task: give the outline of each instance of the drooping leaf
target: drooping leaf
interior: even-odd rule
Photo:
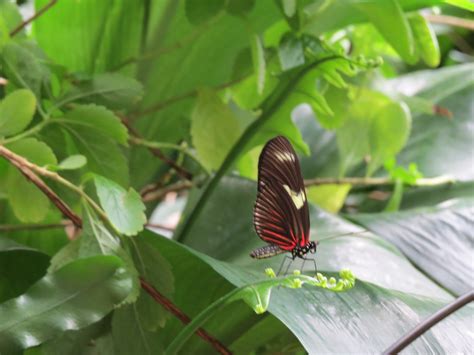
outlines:
[[[18,219],[24,222],[38,222],[42,220],[46,217],[50,205],[49,200],[33,183],[28,180],[18,171],[16,167],[10,166],[6,183],[7,187],[9,201],[14,212]],[[53,152],[48,145],[34,138],[26,138],[10,144],[7,147],[15,153],[40,166],[58,163]]]
[[[47,266],[49,262],[49,257],[45,254],[5,238],[0,238],[0,270],[3,270],[0,274],[0,303],[11,298],[16,297],[25,292],[27,288],[42,277],[46,272]]]
[[[61,119],[61,123],[65,123],[74,127],[82,127],[85,129],[94,130],[101,134],[126,146],[128,138],[128,132],[125,126],[121,123],[120,119],[105,107],[92,104],[88,105],[78,105],[72,110],[66,113],[66,115]]]
[[[252,35],[251,38],[251,44],[252,60],[254,68],[254,72],[257,77],[257,92],[261,95],[263,92],[265,84],[266,70],[266,65],[265,61],[264,50],[262,42],[258,35]]]
[[[215,93],[209,90],[202,90],[199,94],[197,104],[192,113],[191,132],[193,144],[196,148],[198,156],[204,166],[209,169],[217,169],[223,161],[232,146],[240,135],[241,128],[237,119],[228,106],[223,103]],[[218,151],[214,147],[219,147]]]
[[[56,107],[61,107],[68,103],[77,101],[83,103],[91,103],[104,106],[108,108],[117,110],[122,109],[127,109],[138,103],[141,99],[143,95],[143,87],[137,80],[117,73],[106,73],[102,74],[98,74],[89,79],[79,81],[70,91],[66,92],[64,96],[60,97],[56,103]]]
[[[6,96],[0,103],[0,136],[10,136],[19,133],[25,129],[32,120],[36,106],[36,98],[30,90],[23,89],[17,90]]]
[[[65,266],[54,273],[47,275],[34,285],[24,294],[0,305],[0,317],[3,321],[0,325],[0,349],[4,352],[10,353],[34,346],[54,337],[61,331],[76,329],[80,329],[101,319],[126,297],[131,289],[131,280],[119,258],[112,256],[98,256],[73,262]]]
[[[440,51],[439,46],[436,35],[430,24],[420,13],[416,13],[409,16],[408,20],[413,33],[417,49],[420,55],[422,60],[430,67],[437,67],[440,62]]]
[[[58,170],[73,170],[78,169],[82,167],[87,164],[87,160],[85,156],[81,155],[72,155],[61,161],[57,167]]]
[[[100,202],[103,208],[111,222],[121,233],[131,236],[136,234],[143,229],[143,226],[146,222],[146,217],[144,213],[145,207],[138,193],[131,188],[128,191],[118,184],[110,180],[100,176],[95,176],[94,180]]]

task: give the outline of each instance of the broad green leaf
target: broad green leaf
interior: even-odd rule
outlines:
[[[369,141],[370,161],[367,168],[367,175],[372,175],[379,166],[386,160],[396,155],[405,145],[410,134],[411,126],[411,118],[409,110],[402,104],[391,102],[374,111],[374,116],[370,125],[370,129],[368,137]]]
[[[228,106],[224,104],[214,92],[209,90],[203,90],[199,93],[197,103],[192,113],[191,132],[193,144],[197,151],[198,156],[204,166],[209,169],[217,169],[221,164],[232,146],[241,134],[241,128],[237,119]]]
[[[6,26],[7,26],[7,32],[9,32],[15,28],[16,26],[22,22],[22,17],[18,8],[19,7],[15,4],[7,1],[0,1],[0,13],[1,13]]]
[[[68,103],[77,101],[84,103],[92,103],[105,106],[110,109],[116,110],[123,109],[127,109],[138,103],[141,99],[143,95],[143,88],[141,83],[134,79],[117,73],[105,73],[95,75],[88,79],[81,80],[56,102],[56,107],[61,107]]]
[[[304,50],[302,41],[291,33],[289,33],[283,36],[279,44],[278,51],[278,56],[280,61],[281,69],[284,71],[303,65],[305,62]]]
[[[37,250],[25,246],[8,239],[0,237],[0,270],[6,271],[0,274],[0,303],[8,299],[19,296],[30,286],[45,274],[49,261],[49,257],[45,254]]]
[[[0,325],[0,349],[4,352],[10,353],[40,344],[49,339],[56,337],[59,332],[67,330],[80,329],[99,320],[108,313],[127,296],[131,289],[131,278],[126,272],[119,258],[112,256],[100,256],[80,260],[70,263],[57,271],[44,277],[34,285],[24,294],[0,305],[0,317],[3,321]]]
[[[93,0],[82,0],[78,2],[58,2],[55,6],[33,22],[33,32],[41,48],[57,63],[63,65],[72,71],[85,72],[89,73],[106,71],[116,67],[125,60],[138,55],[140,48],[140,40],[142,33],[144,10],[144,2],[116,2],[112,0],[104,0],[99,3]],[[37,11],[47,4],[49,0],[34,0]]]
[[[146,217],[144,213],[145,207],[141,200],[140,196],[136,191],[131,188],[128,191],[118,184],[110,180],[100,176],[95,176],[94,180],[100,202],[110,221],[118,231],[126,235],[131,236],[136,234],[143,229],[143,226],[146,222]]]
[[[472,201],[462,199],[447,201],[435,207],[414,209],[400,212],[352,215],[348,217],[358,223],[399,247],[410,260],[414,264],[451,292],[460,295],[471,290],[471,285],[466,281],[471,277],[474,271],[471,260],[472,248],[474,241],[472,233],[474,226],[474,211],[472,207]]]
[[[296,12],[297,8],[297,0],[281,0],[281,1],[285,16],[289,17],[293,17]]]
[[[265,58],[263,45],[259,36],[255,34],[251,36],[251,44],[252,60],[254,68],[254,73],[257,77],[257,90],[258,94],[262,94],[265,86],[266,68]]]
[[[121,144],[126,145],[128,140],[128,132],[126,127],[122,124],[120,120],[115,114],[104,107],[91,104],[89,105],[78,105],[72,110],[66,113],[63,119],[61,119],[61,123],[66,123],[67,125],[96,131],[104,136],[112,139]]]
[[[447,303],[449,299],[424,296],[387,289],[358,279],[355,288],[350,291],[338,294],[310,287],[299,289],[273,289],[270,300],[269,312],[276,316],[296,335],[308,352],[342,353],[347,352],[381,352],[396,339],[427,316]],[[270,262],[248,260],[243,267],[244,261],[222,262],[163,238],[148,236],[155,246],[174,258],[170,260],[174,267],[180,268],[181,260],[186,260],[186,270],[205,270],[210,266],[223,277],[238,287],[266,279],[263,270]],[[452,316],[449,321],[439,323],[438,328],[434,328],[422,336],[422,341],[413,343],[407,350],[421,352],[430,351],[435,343],[438,351],[468,351],[470,339],[463,330],[468,325],[473,311],[471,306]],[[205,328],[213,330],[218,339],[227,339],[213,322],[203,324]],[[215,277],[209,279],[206,272],[206,278],[199,278],[201,285],[212,285],[221,278]],[[377,263],[377,268],[385,268],[390,262]],[[329,251],[320,247],[318,258]],[[184,353],[193,345],[185,344]],[[356,250],[351,252],[358,255],[354,259],[362,258]],[[338,247],[338,255],[345,255]],[[358,243],[364,239],[356,237]],[[238,307],[238,303],[227,307]],[[368,267],[373,271],[375,266]],[[183,302],[184,294],[179,301]],[[328,316],[328,309],[332,310]],[[411,270],[416,271],[411,265]],[[171,331],[166,328],[165,332]]]
[[[24,89],[13,91],[0,102],[0,136],[10,136],[21,132],[27,127],[33,118],[36,107],[36,97],[30,90]]]
[[[81,155],[72,155],[61,161],[57,167],[58,170],[74,170],[82,167],[87,164],[87,160],[85,156]]]
[[[358,2],[353,2],[350,4],[366,15],[368,19],[372,22],[382,35],[400,55],[403,59],[409,63],[413,63],[416,61],[415,48],[415,44],[410,26],[400,5],[398,0],[388,0],[382,2],[378,1]]]
[[[35,185],[28,180],[18,171],[16,167],[10,166],[8,174],[7,183],[8,199],[15,214],[20,221],[25,222],[40,222],[46,217],[50,205],[49,200]],[[34,138],[26,138],[19,141],[9,144],[8,148],[17,154],[22,156],[31,162],[40,166],[58,163],[53,152],[48,145]]]
[[[437,67],[439,64],[441,59],[439,46],[436,35],[434,31],[428,21],[419,13],[416,13],[409,16],[408,19],[410,26],[412,30],[417,49],[420,55],[422,60],[430,67]]]
[[[223,9],[226,3],[224,0],[209,0],[205,3],[198,0],[185,0],[185,9],[186,15],[190,23],[194,25],[198,25],[202,23],[211,19],[219,13],[219,11]]]

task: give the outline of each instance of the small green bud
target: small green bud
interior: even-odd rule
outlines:
[[[301,271],[297,269],[293,271],[293,275],[296,275],[297,276],[301,274]]]
[[[322,281],[324,277],[321,273],[317,273],[316,276],[316,278],[319,280],[317,281]]]
[[[276,275],[273,269],[271,268],[267,268],[265,269],[265,273],[268,277],[272,278],[276,278]]]
[[[329,284],[332,286],[336,285],[336,279],[333,277],[332,276],[329,280]]]
[[[384,62],[383,58],[381,56],[377,56],[375,59],[375,62],[377,66],[381,66]]]
[[[297,278],[297,279],[292,280],[292,288],[301,288],[303,284],[302,280]]]
[[[254,310],[256,313],[257,314],[261,314],[265,312],[266,311],[262,304],[259,304],[255,306]]]

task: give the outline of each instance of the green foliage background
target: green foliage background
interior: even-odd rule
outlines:
[[[217,350],[184,325],[146,292],[145,281],[233,353],[380,353],[419,322],[461,294],[472,290],[474,168],[473,161],[474,71],[472,30],[441,24],[448,17],[472,24],[474,7],[469,0],[399,0],[369,1],[315,0],[168,0],[34,1],[36,11],[54,3],[28,27],[20,27],[22,6],[8,0],[0,0],[0,156],[0,226],[0,354],[104,354],[211,353]],[[262,243],[253,232],[252,211],[255,198],[258,155],[264,143],[277,135],[285,135],[299,152],[310,202],[311,238],[320,242],[316,258],[319,270],[330,278],[346,267],[358,278],[352,289],[337,293],[307,284],[300,286],[294,277],[266,282],[265,267],[279,268],[283,255],[257,262],[247,255]],[[473,308],[468,305],[431,329],[408,347],[407,351],[424,353],[471,352]],[[18,169],[19,165],[39,177],[80,220],[81,228],[75,227],[37,186]],[[146,224],[166,224],[180,212],[180,221],[173,233]],[[163,198],[168,191],[180,192],[175,202]],[[304,271],[314,272],[309,262]],[[281,282],[290,287],[274,287]]]

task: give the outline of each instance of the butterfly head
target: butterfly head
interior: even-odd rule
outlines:
[[[312,254],[316,253],[318,242],[312,241],[305,244],[307,245],[302,246],[298,246],[293,249],[291,251],[293,259],[297,257],[302,258],[304,258],[307,253],[312,253]]]

